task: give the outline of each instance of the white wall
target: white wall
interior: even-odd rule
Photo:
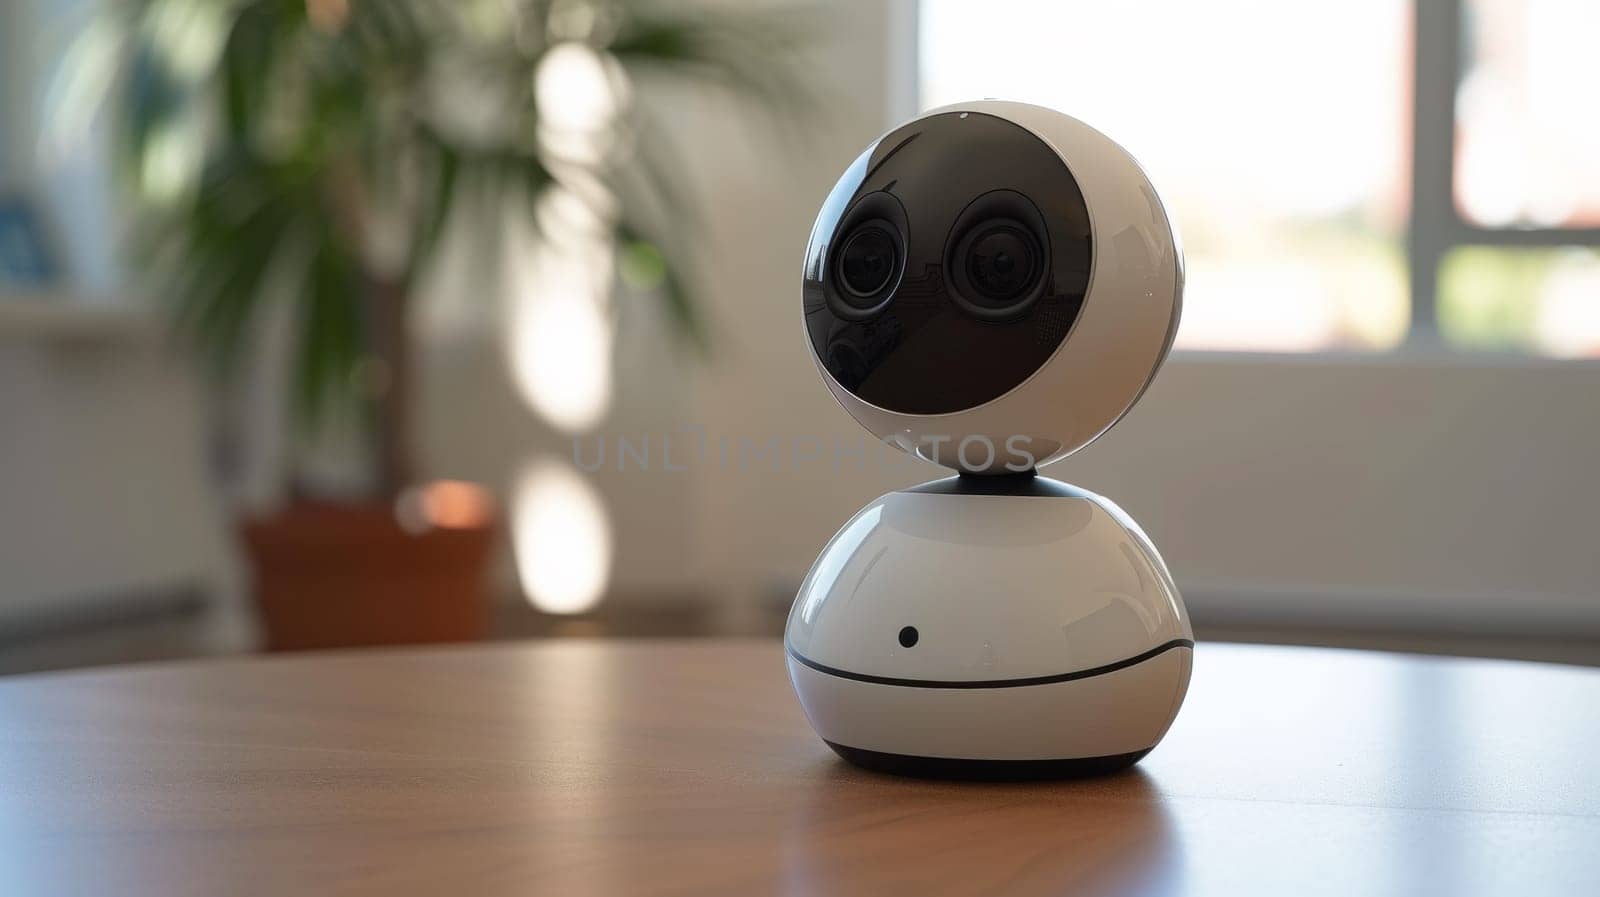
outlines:
[[[228,528],[209,486],[196,392],[187,372],[171,361],[158,326],[133,310],[90,307],[127,294],[116,284],[109,178],[102,148],[93,138],[74,143],[66,152],[40,152],[51,78],[91,3],[86,0],[5,0],[0,7],[0,193],[21,192],[35,203],[67,281],[23,296],[0,292],[0,630],[90,619],[97,615],[132,613],[204,594],[220,598],[218,643],[248,639],[248,622],[235,615],[237,597]]]
[[[839,4],[807,71],[828,119],[800,136],[774,130],[760,114],[718,96],[655,88],[645,100],[671,105],[672,114],[657,117],[668,123],[687,163],[685,192],[701,196],[707,231],[694,235],[706,292],[701,296],[714,332],[710,358],[697,362],[674,343],[659,309],[637,300],[620,310],[615,408],[583,444],[589,458],[596,439],[652,442],[653,470],[617,470],[613,451],[606,466],[591,477],[611,514],[616,549],[612,583],[623,601],[669,601],[709,593],[745,605],[777,571],[754,532],[726,541],[723,523],[756,521],[771,485],[759,475],[728,476],[699,464],[686,471],[665,470],[660,455],[664,440],[672,440],[675,465],[699,432],[767,439],[791,426],[838,425],[825,394],[810,390],[808,360],[792,351],[800,345],[788,301],[812,214],[847,159],[884,128],[886,106],[905,101],[911,87],[902,66],[883,52],[892,11],[886,3]],[[500,334],[467,327],[434,342],[427,399],[429,470],[436,475],[470,476],[506,492],[522,465],[542,457],[573,458],[573,442],[539,422],[506,383]],[[789,566],[808,550],[810,536],[841,521],[842,507],[806,508],[813,521],[795,520],[801,551],[789,553]],[[796,401],[807,409],[791,419],[785,409]],[[758,391],[775,383],[777,393]]]
[[[173,361],[158,326],[135,314],[104,310],[0,303],[0,631],[171,607],[176,598],[210,597],[218,645],[248,640],[250,622],[237,613],[240,599],[230,524],[210,483],[197,391],[188,371]]]
[[[1600,453],[1600,365],[1404,354],[1377,358],[1181,356],[1168,366],[1138,409],[1105,439],[1049,471],[1116,497],[1149,528],[1190,595],[1198,619],[1259,622],[1389,625],[1511,633],[1600,634],[1599,478],[1591,470]]]

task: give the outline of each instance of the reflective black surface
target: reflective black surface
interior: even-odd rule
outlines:
[[[950,112],[912,122],[880,139],[848,170],[826,202],[808,246],[803,295],[806,325],[813,348],[835,380],[867,403],[901,413],[938,414],[973,408],[1004,394],[1038,371],[1066,337],[1078,315],[1088,283],[1092,251],[1087,209],[1076,181],[1058,155],[1026,129],[990,114]]]
[[[1092,494],[1064,482],[1039,475],[1031,470],[1026,472],[983,475],[961,474],[925,483],[902,490],[909,493],[946,495],[988,495],[1077,498],[1091,498]]]

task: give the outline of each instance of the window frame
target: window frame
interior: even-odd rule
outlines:
[[[1405,336],[1393,349],[1368,351],[1336,348],[1304,352],[1245,352],[1223,349],[1221,354],[1367,355],[1415,349],[1479,353],[1493,350],[1449,345],[1440,330],[1438,320],[1440,271],[1449,252],[1464,247],[1517,248],[1600,248],[1600,227],[1489,227],[1466,220],[1455,200],[1455,168],[1458,88],[1461,81],[1466,0],[1412,0],[1412,131],[1409,151],[1410,207],[1403,234],[1407,267],[1409,319]],[[890,34],[897,38],[889,53],[889,104],[913,114],[921,108],[920,0],[895,0]],[[1547,357],[1536,351],[1517,350],[1510,354],[1547,361]],[[1192,349],[1180,351],[1213,354],[1219,350]],[[1559,359],[1566,364],[1583,359]]]
[[[1458,88],[1464,74],[1462,67],[1466,0],[1413,0],[1413,81],[1411,175],[1412,188],[1406,240],[1409,271],[1411,320],[1404,344],[1445,345],[1438,323],[1439,281],[1444,258],[1453,250],[1465,247],[1518,248],[1600,247],[1600,227],[1582,228],[1540,227],[1489,227],[1467,221],[1455,200],[1455,174]]]

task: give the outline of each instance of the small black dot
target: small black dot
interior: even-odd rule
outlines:
[[[912,626],[906,626],[899,631],[898,638],[899,642],[903,647],[910,648],[917,644],[919,636],[918,630]]]

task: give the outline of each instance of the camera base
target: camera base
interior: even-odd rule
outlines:
[[[1115,772],[1134,764],[1162,739],[1183,701],[1192,667],[1193,635],[1177,589],[1150,540],[1125,513],[1101,496],[1041,476],[956,477],[882,496],[855,515],[824,549],[800,588],[786,628],[786,665],[807,718],[822,740],[849,762],[878,771],[920,777],[990,780],[1066,778]]]
[[[1048,760],[1007,760],[961,759],[903,755],[850,747],[825,741],[839,756],[852,764],[872,771],[905,777],[965,781],[1033,781],[1084,778],[1111,774],[1131,768],[1154,748],[1112,756]]]

